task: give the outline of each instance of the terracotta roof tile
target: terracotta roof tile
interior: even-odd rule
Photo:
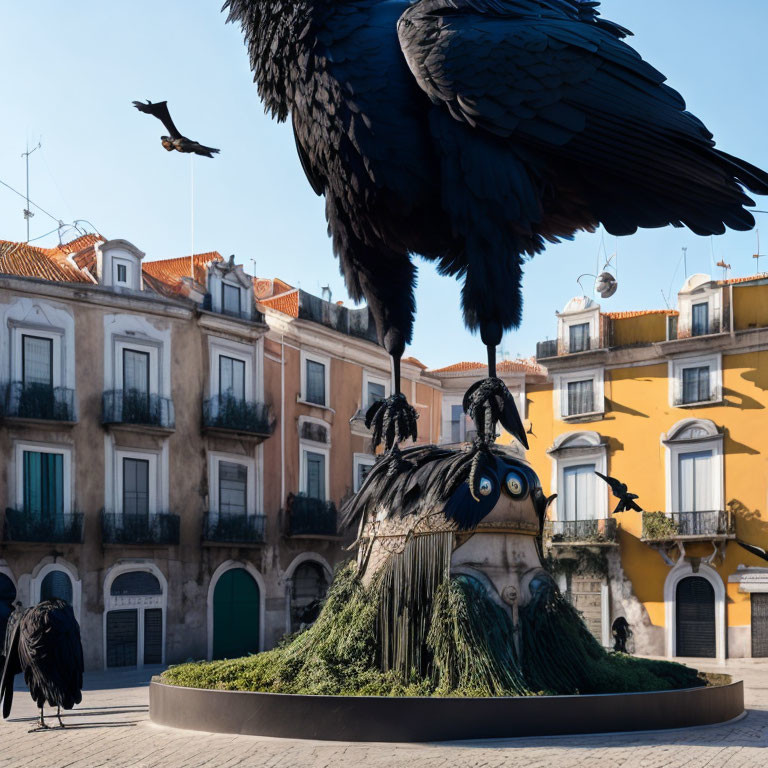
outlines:
[[[676,316],[680,313],[675,310],[661,309],[659,310],[647,310],[633,311],[617,312],[603,313],[604,316],[613,320],[628,319],[644,316],[657,315]]]
[[[283,281],[278,278],[254,278],[254,295],[258,301],[264,299],[271,298],[294,289],[294,287]]]
[[[762,273],[747,277],[735,278],[719,281],[718,280],[718,284],[724,286],[742,283],[768,279],[768,273]]]
[[[422,370],[426,370],[428,367],[415,357],[410,356],[402,359],[402,363],[409,363],[416,366]]]
[[[500,361],[497,365],[497,373],[530,373],[536,375],[540,375],[544,373],[543,367],[529,360],[516,360],[514,361]],[[429,373],[458,373],[478,371],[483,371],[487,370],[487,364],[474,362],[461,362],[443,368],[430,370]]]
[[[190,276],[191,261],[194,265],[194,280],[202,286],[205,286],[207,281],[207,268],[210,263],[223,260],[221,255],[216,251],[193,255],[190,259],[190,256],[143,262],[142,269],[144,273],[168,285],[176,285],[182,278]]]
[[[77,253],[85,249],[93,246],[98,242],[102,242],[106,240],[103,236],[97,233],[90,233],[79,237],[67,243],[63,244],[52,250],[57,250],[67,255]]]
[[[18,276],[39,278],[52,281],[69,282],[91,282],[89,278],[79,270],[68,263],[62,258],[56,258],[50,251],[57,249],[41,249],[27,244],[0,240],[0,273],[10,274]]]
[[[294,289],[269,298],[261,299],[259,303],[263,306],[293,317],[298,319],[299,313],[299,293],[298,289]]]

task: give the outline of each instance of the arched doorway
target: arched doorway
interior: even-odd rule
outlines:
[[[73,587],[72,582],[68,574],[62,570],[54,570],[45,575],[41,583],[40,590],[40,602],[56,599],[59,599],[72,605],[73,601]]]
[[[245,568],[236,567],[223,572],[216,583],[213,598],[213,659],[238,658],[259,651],[260,625],[260,592],[258,584]]]
[[[676,590],[676,655],[684,657],[716,658],[716,648],[715,592],[711,583],[705,578],[698,576],[689,576],[679,581]]]
[[[130,667],[162,664],[164,659],[164,636],[163,589],[159,579],[152,572],[136,570],[119,573],[111,583],[107,600],[106,622],[106,667]]]
[[[13,604],[16,598],[16,589],[14,583],[7,575],[0,573],[0,657],[2,654],[2,646],[8,619],[13,610]]]
[[[322,601],[325,597],[329,586],[325,571],[321,564],[311,561],[305,561],[297,566],[293,573],[292,579],[291,602],[291,631],[297,631],[304,625],[313,623],[319,614]]]

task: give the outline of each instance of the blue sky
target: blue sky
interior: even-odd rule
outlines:
[[[131,108],[132,99],[168,100],[176,123],[186,135],[222,149],[219,158],[194,160],[195,198],[194,247],[197,252],[219,249],[261,276],[276,276],[314,292],[329,283],[335,300],[347,298],[326,234],[323,203],[309,188],[296,156],[290,128],[267,119],[259,102],[239,30],[225,23],[217,0],[133,0],[129,3],[83,0],[24,3],[0,0],[0,55],[2,119],[0,123],[0,179],[23,191],[25,142],[44,144],[31,158],[31,199],[62,220],[87,219],[106,236],[130,239],[152,259],[186,255],[191,248],[190,159],[160,148],[161,124]],[[768,25],[768,2],[758,0],[605,0],[602,13],[636,32],[632,44],[684,94],[690,107],[713,131],[720,147],[768,169],[765,30]],[[526,268],[523,327],[505,337],[504,346],[509,355],[532,355],[537,340],[554,336],[556,311],[580,291],[576,277],[601,265],[605,254],[618,253],[619,292],[602,306],[608,311],[664,307],[662,292],[675,294],[683,281],[682,248],[688,247],[688,272],[713,272],[713,261],[726,260],[735,276],[753,273],[756,233],[732,233],[713,239],[697,238],[685,230],[664,229],[621,239],[583,234],[536,257]],[[485,358],[482,344],[462,327],[458,285],[422,263],[418,291],[418,318],[411,352],[432,367]],[[0,186],[0,238],[24,240],[23,201]],[[33,239],[53,229],[57,224],[38,210],[31,226]],[[762,252],[768,253],[768,215],[757,215],[764,232]],[[56,234],[36,241],[43,246],[56,243]],[[768,211],[768,199],[761,199],[757,207]],[[592,280],[582,281],[589,293]]]

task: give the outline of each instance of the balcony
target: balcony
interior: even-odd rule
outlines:
[[[544,538],[551,541],[553,545],[564,544],[571,545],[575,544],[598,545],[604,544],[608,545],[617,543],[618,537],[617,533],[618,529],[616,518],[603,519],[568,521],[549,521],[545,522]]]
[[[735,538],[735,522],[730,511],[713,510],[672,513],[666,514],[662,512],[644,512],[642,523],[642,541],[653,542],[688,540],[706,540]]]
[[[274,420],[269,406],[263,403],[253,402],[229,396],[218,395],[207,399],[203,404],[203,425],[204,429],[237,433],[242,433],[265,438],[272,434],[274,427]]]
[[[8,384],[1,396],[0,410],[5,417],[17,419],[52,421],[72,424],[75,420],[74,410],[75,390],[42,384],[27,384],[20,382],[13,382]]]
[[[335,505],[331,502],[312,498],[302,495],[296,495],[289,498],[288,506],[289,524],[289,535],[304,537],[337,537],[337,513]]]
[[[172,399],[156,395],[151,395],[135,390],[113,390],[104,392],[103,397],[102,424],[107,425],[132,425],[153,427],[168,431],[175,429],[175,415]]]
[[[204,542],[246,545],[262,544],[265,539],[266,515],[236,515],[228,514],[222,515],[210,513],[204,516],[203,531],[203,538]]]
[[[556,357],[558,356],[558,340],[556,339],[539,342],[537,343],[536,352],[536,359],[538,360]]]
[[[178,545],[180,536],[180,516],[164,513],[144,515],[126,515],[119,513],[112,513],[102,512],[102,540],[104,544],[128,546],[132,545],[163,546]]]
[[[5,515],[5,522],[4,541],[9,542],[40,543],[69,543],[73,544],[82,543],[83,537],[83,515],[79,513],[43,516],[38,512],[33,512],[8,508]]]

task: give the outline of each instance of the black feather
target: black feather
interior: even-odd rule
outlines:
[[[746,550],[752,554],[764,560],[768,561],[768,554],[765,549],[762,548],[755,545],[749,544],[740,540],[737,540],[738,544]]]

